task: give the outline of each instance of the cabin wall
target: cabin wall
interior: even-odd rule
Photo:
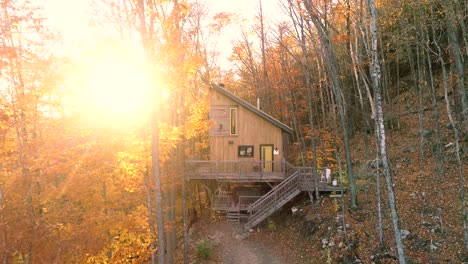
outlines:
[[[280,128],[234,101],[212,89],[211,96],[210,119],[213,123],[210,129],[210,160],[225,160],[256,161],[260,160],[260,145],[273,145],[273,149],[278,148],[279,154],[273,156],[274,161],[282,161],[285,146],[283,146],[283,132]],[[237,125],[237,135],[230,135],[230,108],[237,107],[238,120]],[[254,146],[254,153],[253,157],[238,157],[238,145],[250,145]]]

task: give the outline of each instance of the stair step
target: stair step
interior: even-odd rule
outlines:
[[[228,212],[226,215],[227,222],[238,222],[236,223],[240,222],[240,213],[238,212]]]

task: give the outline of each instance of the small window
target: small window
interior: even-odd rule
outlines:
[[[254,155],[254,146],[250,145],[246,145],[242,146],[242,145],[238,147],[238,156],[241,157],[253,157]]]
[[[237,135],[237,108],[230,108],[230,135]]]

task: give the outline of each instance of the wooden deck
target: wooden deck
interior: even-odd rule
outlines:
[[[226,219],[230,222],[239,222],[244,218],[248,219],[243,228],[248,230],[258,224],[299,194],[304,191],[309,192],[339,192],[347,190],[340,186],[332,186],[333,182],[331,172],[329,168],[317,168],[317,170],[311,167],[295,167],[284,161],[280,162],[231,161],[188,161],[186,174],[187,180],[213,180],[229,182],[277,182],[267,194],[261,195],[241,194],[237,192],[232,193],[229,191],[222,191],[212,196],[212,209],[216,211],[222,211],[226,212]]]
[[[232,182],[280,182],[293,173],[294,168],[283,161],[261,162],[263,161],[187,161],[187,165],[186,176],[188,180],[212,180]]]

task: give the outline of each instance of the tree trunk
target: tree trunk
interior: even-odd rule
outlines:
[[[182,176],[182,201],[183,219],[184,241],[183,239],[184,245],[183,251],[184,253],[184,264],[189,264],[190,262],[189,254],[190,248],[190,243],[188,219],[187,209],[187,189],[186,185],[185,168],[185,162],[183,162],[182,165],[183,166],[182,171],[183,171]]]
[[[379,148],[383,166],[383,170],[386,181],[389,203],[393,225],[399,263],[406,263],[404,251],[399,224],[399,220],[396,205],[391,171],[386,149],[386,143],[382,103],[380,83],[380,66],[378,54],[377,36],[376,13],[374,0],[368,0],[370,14],[371,16],[371,27],[372,49],[371,74],[374,91],[374,97],[376,113],[376,118],[375,118],[377,138],[379,139]]]
[[[444,0],[444,5],[443,5],[446,9],[446,13],[447,31],[450,49],[455,71],[458,81],[458,90],[460,99],[461,109],[460,118],[462,122],[460,126],[464,132],[468,132],[468,92],[467,87],[465,83],[465,68],[463,62],[463,58],[460,47],[457,35],[455,9],[454,11],[453,1],[449,0]]]
[[[145,175],[146,198],[146,199],[148,214],[148,223],[150,231],[152,235],[156,236],[156,233],[154,229],[154,220],[152,206],[152,202],[151,187],[150,178],[149,167],[147,164]],[[156,264],[156,262],[155,253],[156,249],[154,241],[153,239],[150,244],[151,256],[151,262],[152,264]]]
[[[158,263],[163,264],[165,260],[164,226],[163,202],[162,197],[159,157],[159,109],[159,100],[158,91],[153,91],[152,95],[154,95],[151,119],[151,144],[152,166],[155,189],[155,199],[156,215],[158,235]],[[141,38],[142,38],[142,43],[145,54],[145,58],[148,60],[151,53],[147,34],[145,18],[145,8],[143,0],[138,0],[137,4]],[[157,87],[153,87],[153,89],[157,89]]]
[[[151,140],[153,174],[155,189],[155,197],[156,215],[158,235],[158,263],[163,264],[165,260],[165,253],[164,230],[164,223],[163,202],[161,184],[161,180],[159,158],[159,120],[157,108],[158,107],[154,106],[152,118],[152,142]]]
[[[317,30],[321,45],[324,51],[327,62],[326,63],[338,108],[338,112],[342,129],[343,137],[343,141],[345,154],[347,175],[349,179],[350,192],[351,198],[351,208],[353,209],[357,208],[357,191],[352,166],[350,148],[348,133],[348,125],[342,90],[339,78],[339,72],[338,65],[333,48],[331,44],[329,33],[323,24],[319,19],[313,10],[308,1],[303,1],[304,4],[312,22]]]
[[[442,147],[440,131],[440,115],[437,104],[437,99],[432,68],[432,62],[430,58],[430,49],[429,45],[430,41],[429,34],[428,32],[425,33],[427,46],[426,50],[427,55],[426,56],[428,68],[428,74],[431,93],[432,101],[434,105],[435,132],[436,144],[435,154],[437,158],[436,185],[437,187],[437,201],[439,224],[439,226],[442,230],[443,226],[443,213],[442,215],[443,207],[443,194],[441,188],[442,183],[441,180],[444,174],[444,155],[442,151]],[[435,37],[434,30],[433,20],[431,20],[431,31]],[[432,7],[430,12],[433,13]]]
[[[6,225],[4,218],[4,211],[3,213],[4,205],[3,201],[4,193],[3,191],[0,187],[0,220],[1,240],[0,257],[0,261],[5,264],[8,263],[8,246],[6,228],[5,229]]]
[[[299,26],[300,34],[298,31],[298,36],[300,40],[300,43],[304,62],[303,67],[305,76],[305,80],[307,92],[307,99],[309,114],[309,119],[310,133],[312,148],[312,175],[315,187],[316,202],[320,199],[319,193],[318,186],[317,159],[316,147],[315,138],[315,128],[313,118],[313,103],[312,92],[311,69],[311,63],[309,62],[304,25],[304,22],[301,16],[299,23],[295,26]]]
[[[455,145],[456,149],[455,153],[458,167],[457,170],[459,178],[459,190],[461,202],[461,208],[463,231],[464,243],[464,247],[465,251],[468,250],[468,227],[467,222],[468,220],[467,215],[465,195],[464,184],[463,165],[460,154],[460,138],[458,128],[455,123],[452,113],[450,102],[448,95],[447,73],[445,67],[445,63],[442,57],[442,52],[438,44],[435,41],[438,51],[438,58],[441,65],[443,77],[444,99],[445,97],[447,114],[454,131],[455,141]]]
[[[375,173],[376,181],[376,189],[377,203],[378,225],[379,242],[382,247],[384,246],[383,229],[382,208],[382,201],[380,177],[381,175],[379,165],[380,156],[379,153],[379,144],[380,140],[379,135],[381,133],[375,132],[376,138],[376,149],[377,147],[376,154],[376,175]]]

